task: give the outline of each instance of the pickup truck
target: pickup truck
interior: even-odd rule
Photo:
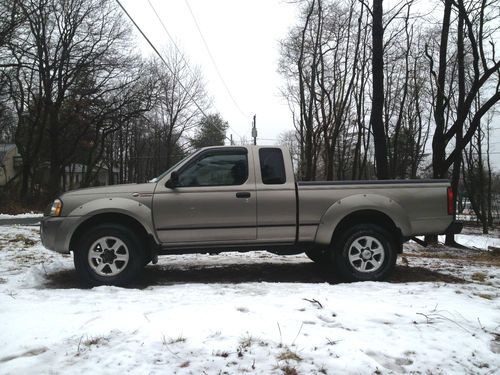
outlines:
[[[46,248],[63,253],[73,252],[75,268],[84,283],[92,285],[123,285],[133,281],[149,262],[156,263],[159,255],[265,250],[281,255],[306,253],[309,258],[350,281],[383,280],[394,269],[398,252],[402,252],[402,243],[415,236],[460,232],[461,226],[453,220],[453,197],[448,180],[325,181],[296,183],[290,155],[284,147],[266,146],[218,146],[199,150],[148,183],[119,185],[81,189],[64,193],[49,206],[41,223],[41,240]]]

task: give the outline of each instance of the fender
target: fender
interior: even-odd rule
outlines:
[[[350,214],[358,211],[369,210],[380,212],[388,216],[401,231],[403,235],[411,234],[411,225],[407,214],[401,206],[396,201],[380,195],[374,194],[355,194],[339,200],[330,206],[321,218],[316,235],[315,242],[324,245],[330,245],[333,234],[337,226],[344,218]]]
[[[67,215],[70,216],[76,216],[80,218],[67,238],[71,238],[75,230],[85,221],[97,215],[102,214],[116,213],[131,217],[141,224],[149,235],[152,235],[156,242],[159,243],[154,228],[152,221],[152,213],[151,208],[139,202],[132,199],[124,198],[107,197],[94,200],[87,202],[76,208]]]

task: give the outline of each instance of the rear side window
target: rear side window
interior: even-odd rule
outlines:
[[[275,148],[263,148],[259,150],[259,155],[261,172],[262,180],[264,184],[284,184],[286,181],[286,176],[283,155],[281,149]]]

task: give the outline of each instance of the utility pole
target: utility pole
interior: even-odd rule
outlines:
[[[234,145],[233,136],[233,134],[230,134],[230,145]]]
[[[253,119],[252,132],[252,136],[254,139],[254,145],[256,145],[257,132],[256,123],[256,116],[254,113]]]

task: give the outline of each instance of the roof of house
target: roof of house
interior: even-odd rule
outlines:
[[[15,148],[17,146],[14,144],[0,144],[0,161],[4,161],[3,160],[8,152]]]

